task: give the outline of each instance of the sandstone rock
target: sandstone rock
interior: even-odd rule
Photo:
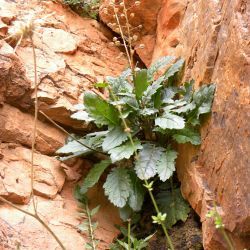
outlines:
[[[1,143],[1,150],[2,158],[0,161],[1,182],[0,185],[0,195],[11,201],[15,203],[22,204],[27,204],[29,200],[31,191],[30,184],[31,158],[31,150],[16,145]],[[63,186],[65,179],[65,175],[61,167],[61,163],[54,159],[47,156],[35,153],[34,158],[34,193],[44,197],[51,198],[55,198],[58,192],[60,192]]]
[[[249,23],[250,5],[244,0],[239,1],[231,0],[226,2],[220,1],[210,1],[206,2],[196,1],[181,1],[171,0],[165,2],[158,16],[157,38],[152,60],[168,54],[185,57],[186,61],[184,79],[195,79],[197,84],[213,82],[217,84],[217,89],[213,107],[213,114],[202,129],[202,135],[203,141],[200,149],[193,148],[189,145],[180,146],[180,150],[177,170],[179,178],[182,184],[182,191],[185,197],[200,216],[203,223],[203,232],[204,246],[205,250],[227,249],[223,238],[215,228],[211,220],[205,217],[206,213],[213,205],[214,200],[217,204],[227,231],[234,242],[235,249],[249,248],[250,220],[250,185],[249,181],[250,173],[248,158],[250,145],[249,134],[249,96],[249,76]]]
[[[30,97],[31,93],[30,82],[27,78],[25,74],[25,70],[23,66],[18,57],[14,53],[12,48],[4,41],[0,41],[0,76],[1,74],[0,83],[0,103],[5,102],[12,104],[19,107],[26,108],[30,107],[31,103],[31,99]]]
[[[64,188],[61,195],[57,195],[54,200],[47,200],[41,197],[36,197],[37,207],[39,214],[57,235],[67,249],[71,250],[79,250],[83,249],[87,241],[87,236],[83,237],[75,228],[87,218],[83,217],[79,217],[77,213],[79,210],[76,202],[72,196],[72,186],[68,183]],[[2,204],[0,206],[0,240],[0,249],[17,249],[14,247],[18,246],[22,249],[59,249],[57,243],[41,224],[32,218],[6,205]],[[96,238],[101,240],[98,249],[102,250],[107,249],[118,231],[112,224],[119,223],[118,214],[111,204],[104,198],[103,193],[97,188],[92,194],[98,199],[91,205],[102,204],[101,209],[96,218],[99,222],[99,226],[96,232]],[[21,206],[20,207],[27,210],[32,211],[32,204]]]
[[[135,6],[135,1],[130,0],[126,0],[125,4],[128,11],[129,22],[133,30],[132,33],[138,36],[138,40],[133,42],[133,46],[134,46],[137,53],[145,64],[148,65],[150,64],[154,46],[155,40],[155,32],[157,25],[157,16],[162,4],[162,0],[155,0],[152,5],[152,0],[141,0],[139,6]],[[110,3],[110,0],[103,0],[100,9],[100,16],[101,20],[105,23],[112,29],[116,32],[119,33],[118,27],[111,24],[117,23],[114,16],[114,10]],[[121,25],[126,25],[125,18],[120,18]],[[137,47],[141,44],[145,44],[145,49],[140,49]],[[123,32],[128,36],[126,28],[123,28]],[[123,9],[122,7],[119,7],[119,13],[121,14]],[[142,25],[142,29],[138,28],[139,25]],[[131,13],[134,13],[134,17],[131,16]]]
[[[32,115],[22,112],[16,108],[6,104],[0,107],[0,141],[5,142],[13,142],[22,144],[31,148],[32,141],[32,137],[33,125],[34,119]],[[55,153],[56,150],[63,145],[66,137],[62,132],[55,128],[54,128],[48,124],[38,121],[37,124],[37,128],[36,149],[42,153],[50,155]]]

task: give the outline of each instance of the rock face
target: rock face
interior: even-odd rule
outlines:
[[[249,104],[250,91],[249,40],[249,25],[250,5],[248,1],[241,0],[219,1],[186,1],[170,0],[164,1],[158,16],[158,24],[156,34],[156,42],[153,54],[153,61],[161,56],[168,54],[184,57],[186,62],[184,79],[195,79],[197,84],[213,82],[217,84],[217,88],[211,117],[202,128],[202,148],[193,148],[189,145],[181,146],[178,163],[178,175],[182,185],[182,192],[185,197],[200,216],[203,224],[203,236],[205,249],[227,249],[225,243],[210,219],[206,219],[205,215],[215,201],[221,214],[227,231],[234,242],[236,249],[248,248],[250,240],[250,185],[249,181],[250,175],[249,161],[250,137],[249,131],[250,123],[249,117],[250,113]]]
[[[65,7],[52,1],[16,1],[15,4],[7,0],[0,0],[0,38],[7,37],[14,23],[27,19],[30,15],[35,17],[35,30],[33,39],[37,61],[38,91],[39,109],[54,120],[71,129],[86,130],[88,126],[70,118],[75,104],[82,102],[82,93],[87,89],[91,89],[95,82],[102,81],[105,75],[116,75],[126,67],[127,62],[118,48],[108,46],[113,36],[104,26],[91,19],[84,19],[78,16]],[[32,205],[30,201],[31,189],[30,179],[31,173],[31,155],[34,103],[34,63],[31,43],[29,39],[23,39],[14,52],[15,43],[10,38],[9,43],[0,39],[0,186],[0,195],[23,209],[32,212]],[[38,213],[62,241],[67,249],[83,249],[88,240],[86,235],[81,235],[76,227],[87,218],[79,218],[77,214],[78,206],[73,196],[73,186],[91,166],[88,162],[80,159],[71,160],[66,163],[59,162],[53,155],[57,149],[63,145],[66,137],[61,131],[46,121],[44,117],[40,116],[37,122],[36,141],[34,159],[34,192],[37,205]],[[46,230],[36,220],[5,204],[0,203],[0,249],[59,249],[57,243]],[[106,199],[101,189],[97,187],[91,191],[90,195],[94,201],[90,206],[103,205],[98,215],[99,226],[95,237],[100,240],[99,249],[107,249],[109,245],[118,232],[114,225],[120,223],[118,213]]]
[[[235,248],[241,250],[249,247],[250,237],[250,181],[250,172],[248,156],[250,152],[250,136],[249,132],[250,122],[249,118],[250,112],[249,106],[250,90],[250,73],[249,26],[250,6],[249,1],[243,0],[216,1],[176,0],[163,0],[154,2],[145,0],[141,0],[140,8],[133,8],[133,12],[142,25],[147,28],[154,41],[144,40],[146,47],[145,53],[138,53],[142,61],[147,65],[161,57],[167,55],[182,56],[186,61],[184,76],[184,80],[195,79],[197,85],[213,82],[217,84],[217,88],[213,108],[212,116],[207,120],[202,129],[202,148],[194,148],[190,145],[183,145],[179,147],[179,157],[177,165],[177,172],[182,185],[182,193],[201,217],[203,228],[203,235],[204,247],[209,250],[228,249],[222,237],[215,228],[211,219],[204,217],[215,201],[221,214],[227,231],[234,242]],[[109,23],[113,22],[112,15],[105,15],[103,8],[100,13],[103,21]],[[128,0],[124,2],[129,6],[132,2]],[[143,19],[151,14],[153,18]],[[142,31],[142,37],[149,33]],[[103,1],[105,7],[108,1]]]

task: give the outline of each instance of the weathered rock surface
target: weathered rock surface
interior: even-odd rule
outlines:
[[[91,89],[94,83],[103,80],[104,76],[117,74],[126,67],[126,60],[118,48],[109,46],[113,34],[102,25],[93,20],[81,18],[67,8],[53,1],[17,1],[13,3],[7,0],[0,0],[0,38],[8,36],[11,27],[15,25],[15,21],[26,20],[30,15],[40,22],[36,22],[33,38],[37,61],[39,110],[41,110],[54,120],[70,128],[86,130],[87,126],[70,118],[75,104],[82,102],[82,95],[84,90]],[[32,50],[32,45],[29,39],[23,39],[14,52],[15,42],[7,40],[13,47],[3,40],[0,41],[0,173],[0,195],[23,208],[32,211],[32,206],[30,202],[31,148],[32,140],[34,100],[34,64]],[[87,161],[79,160],[73,160],[62,163],[53,158],[53,154],[64,143],[65,135],[51,124],[45,122],[43,116],[38,117],[42,119],[37,121],[37,132],[34,171],[34,191],[39,213],[62,241],[67,249],[84,249],[88,237],[79,233],[76,226],[87,218],[79,219],[77,213],[77,204],[73,196],[73,186],[91,166]],[[48,232],[34,219],[8,206],[0,203],[0,249],[59,249],[58,245]],[[100,249],[107,249],[117,232],[113,225],[119,223],[118,213],[106,199],[99,187],[90,192],[94,201],[90,206],[103,205],[97,217],[100,225],[95,236],[100,240]]]
[[[210,219],[206,219],[205,215],[215,201],[219,207],[225,227],[234,241],[236,249],[248,248],[250,240],[250,185],[249,180],[250,176],[249,159],[250,139],[249,131],[250,123],[249,117],[250,113],[249,104],[250,97],[249,34],[249,25],[250,5],[248,1],[209,1],[205,2],[199,1],[183,1],[171,0],[165,1],[158,16],[157,36],[153,56],[153,60],[167,54],[172,54],[186,58],[185,79],[195,79],[197,84],[213,82],[217,84],[217,89],[211,118],[206,123],[202,130],[203,143],[200,149],[192,149],[187,145],[180,147],[180,157],[178,163],[178,176],[182,183],[182,192],[200,216],[203,224],[204,249],[227,249],[225,243]]]
[[[30,180],[31,172],[31,150],[12,144],[8,144],[2,143],[0,147],[1,151],[0,169],[1,173],[1,182],[0,195],[15,203],[22,204],[27,204],[29,201],[31,190]],[[48,198],[55,198],[58,192],[60,192],[64,184],[65,180],[65,175],[61,166],[61,162],[57,160],[42,154],[35,153],[34,158],[34,193],[41,196]]]
[[[31,147],[32,143],[32,136],[34,117],[30,114],[21,112],[20,110],[12,106],[5,104],[0,109],[0,141],[5,142],[14,142],[19,143],[25,146]],[[53,127],[48,124],[38,121],[37,126],[36,149],[40,152],[49,155],[54,154],[57,149],[63,145],[66,137],[62,132]]]
[[[162,4],[162,0],[154,0],[153,5],[151,0],[141,0],[139,5],[136,5],[134,0],[125,0],[125,6],[128,11],[127,11],[129,23],[131,26],[131,38],[135,35],[139,38],[132,43],[135,49],[135,50],[142,60],[147,66],[151,63],[152,56],[155,43],[156,35],[155,31],[157,26],[157,16]],[[114,7],[110,5],[110,0],[103,0],[100,9],[100,16],[101,20],[107,24],[111,29],[120,34],[117,25],[112,25],[117,23],[114,14]],[[128,36],[126,25],[126,21],[125,17],[120,16],[124,12],[123,7],[116,3],[115,8],[119,8],[119,15],[120,22],[123,27],[123,31],[126,36]],[[140,49],[139,46],[141,43],[146,45],[144,49]],[[142,28],[138,27],[142,24]]]

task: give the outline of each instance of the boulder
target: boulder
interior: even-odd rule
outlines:
[[[202,144],[200,148],[193,148],[189,145],[183,145],[179,147],[180,152],[177,167],[178,176],[182,184],[182,193],[201,217],[203,232],[204,246],[205,250],[228,249],[221,234],[215,228],[211,219],[206,218],[206,214],[215,201],[221,215],[227,232],[234,242],[235,249],[249,248],[250,236],[250,194],[250,172],[248,156],[250,152],[250,136],[249,132],[250,122],[249,117],[250,113],[249,104],[250,93],[249,38],[249,22],[250,6],[248,2],[243,0],[217,1],[189,1],[167,0],[158,15],[157,37],[153,55],[153,61],[162,56],[170,54],[183,57],[186,61],[184,76],[184,80],[196,79],[196,86],[212,82],[216,84],[217,88],[211,117],[207,119],[202,128]]]

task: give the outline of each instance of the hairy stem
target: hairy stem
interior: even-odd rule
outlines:
[[[91,239],[91,244],[93,248],[93,250],[96,250],[97,248],[95,240],[94,231],[93,229],[91,216],[90,211],[88,206],[88,202],[86,202],[85,207],[88,219],[89,231]]]

